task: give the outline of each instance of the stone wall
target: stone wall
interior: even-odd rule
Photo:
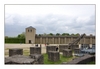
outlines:
[[[56,47],[58,46],[46,46],[46,53],[48,53],[50,51],[56,51]]]
[[[63,56],[68,57],[72,56],[72,50],[70,49],[63,49]]]
[[[59,45],[59,51],[62,52],[64,48],[65,49],[68,49],[69,48],[68,45]]]
[[[9,49],[9,56],[18,55],[23,55],[23,49],[15,48],[11,49]]]
[[[37,44],[41,44],[39,43],[43,44],[47,43],[52,44],[67,44],[73,41],[74,40],[75,40],[80,36],[36,36],[35,39],[35,43]],[[77,43],[81,44],[95,44],[95,36],[86,36]]]
[[[59,52],[55,51],[49,51],[48,54],[48,60],[54,61],[52,62],[59,61],[60,60],[60,56]]]
[[[10,57],[5,57],[5,64],[44,64],[44,58],[42,54],[31,54],[30,56],[20,55],[14,55]]]
[[[82,57],[76,58],[71,61],[67,63],[64,64],[86,64],[92,61],[95,61],[95,55],[89,55],[87,54]]]
[[[30,54],[41,54],[41,47],[30,47]]]

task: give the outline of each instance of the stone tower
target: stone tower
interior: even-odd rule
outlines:
[[[31,26],[29,27],[28,28],[27,26],[25,35],[26,39],[24,40],[26,40],[26,44],[28,44],[35,43],[35,39],[36,29]]]

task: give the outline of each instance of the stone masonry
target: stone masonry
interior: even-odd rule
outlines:
[[[41,54],[41,47],[30,47],[30,54]]]
[[[9,49],[9,56],[18,55],[23,55],[23,49],[15,48],[11,49]]]
[[[60,56],[59,52],[55,51],[49,51],[48,54],[48,60],[54,61],[52,62],[59,61],[60,60]]]
[[[68,45],[59,45],[59,52],[63,52],[63,49],[68,49],[69,48]]]
[[[56,47],[58,46],[46,46],[46,53],[48,53],[50,51],[56,51]]]
[[[64,49],[63,52],[63,56],[68,57],[72,56],[72,50],[70,49]]]

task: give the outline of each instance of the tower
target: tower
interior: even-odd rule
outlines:
[[[31,26],[29,27],[26,28],[25,38],[26,36],[25,42],[28,44],[35,43],[35,39],[36,29]]]

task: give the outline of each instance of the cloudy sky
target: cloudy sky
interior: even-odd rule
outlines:
[[[75,33],[73,34],[79,33],[81,34],[86,33],[87,35],[91,34],[95,35],[95,27],[96,23],[95,14],[96,16],[95,11],[95,5],[5,5],[5,36],[17,36],[19,34],[23,32],[25,32],[25,28],[29,27],[30,26],[34,26],[32,27],[36,28],[36,33],[39,34],[48,33],[46,34],[52,33],[56,34],[57,33],[71,33],[69,34]]]

